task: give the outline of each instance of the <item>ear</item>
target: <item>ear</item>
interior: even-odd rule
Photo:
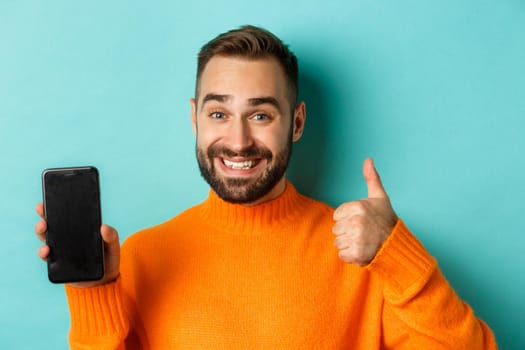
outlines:
[[[301,137],[303,133],[306,119],[306,107],[304,102],[300,102],[295,108],[294,110],[293,121],[293,140],[294,142],[298,141]]]
[[[197,115],[196,108],[197,108],[196,104],[196,100],[193,98],[190,99],[191,113],[191,119],[193,132],[196,137],[197,134]]]

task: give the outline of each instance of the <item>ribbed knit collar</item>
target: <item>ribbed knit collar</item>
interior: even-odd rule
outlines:
[[[260,234],[266,232],[274,232],[276,229],[281,231],[295,222],[303,215],[307,204],[304,197],[300,195],[291,183],[287,181],[285,191],[275,199],[253,206],[246,206],[239,204],[233,204],[223,200],[211,189],[209,193],[208,199],[201,204],[202,216],[205,221],[214,227],[235,234]]]

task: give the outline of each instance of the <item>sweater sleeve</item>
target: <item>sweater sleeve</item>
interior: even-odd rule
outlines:
[[[436,260],[431,257],[419,241],[414,237],[401,220],[399,220],[390,236],[367,268],[384,281],[383,342],[387,349],[497,349],[495,339],[491,331],[484,322],[476,318],[471,307],[460,299],[438,269]]]
[[[76,288],[66,285],[66,293],[68,300],[71,319],[71,327],[69,336],[69,340],[71,349],[125,349],[124,343],[129,327],[129,321],[125,315],[123,304],[121,281],[119,277],[115,282],[100,286],[89,288]]]

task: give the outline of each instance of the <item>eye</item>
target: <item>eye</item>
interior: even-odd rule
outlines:
[[[209,114],[210,118],[215,119],[222,120],[220,119],[225,119],[226,117],[224,113],[220,112],[213,112]]]
[[[252,118],[253,120],[258,121],[266,121],[270,119],[270,117],[269,116],[265,114],[259,113],[260,114],[255,114]]]

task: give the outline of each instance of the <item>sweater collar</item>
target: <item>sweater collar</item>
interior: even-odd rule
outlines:
[[[291,183],[287,181],[285,190],[277,197],[269,201],[252,206],[247,206],[227,202],[222,199],[211,189],[208,198],[201,206],[203,219],[215,228],[219,228],[227,232],[239,234],[255,234],[267,232],[281,231],[300,218],[306,207],[306,202]]]

